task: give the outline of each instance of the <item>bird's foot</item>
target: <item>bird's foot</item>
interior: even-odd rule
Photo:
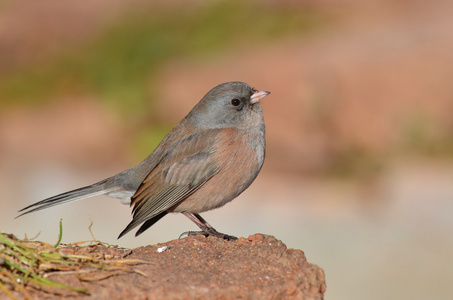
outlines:
[[[203,235],[207,237],[209,236],[213,236],[224,239],[230,241],[234,241],[238,239],[236,237],[224,234],[217,231],[205,220],[198,214],[186,212],[182,213],[195,223],[202,230],[200,231],[188,231],[181,234],[179,238],[180,238],[186,235],[188,236],[193,235]]]
[[[224,239],[224,240],[233,241],[237,240],[237,237],[233,236],[218,232],[215,230],[208,230],[204,231],[190,231],[184,232],[179,236],[179,240],[180,239],[186,236],[197,235],[204,235],[205,237],[212,236],[213,236]]]

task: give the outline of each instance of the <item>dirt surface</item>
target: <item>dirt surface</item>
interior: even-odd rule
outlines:
[[[95,278],[103,278],[102,272],[96,275],[80,274],[52,275],[50,279],[78,288],[86,288],[90,295],[78,294],[66,291],[59,295],[53,295],[42,291],[30,290],[32,297],[56,299],[64,295],[79,298],[108,299],[232,299],[236,298],[255,299],[322,299],[326,288],[324,273],[320,267],[307,262],[304,253],[300,250],[288,249],[282,242],[271,236],[256,234],[245,238],[240,238],[233,243],[216,238],[200,236],[193,236],[160,244],[136,248],[126,255],[124,249],[117,248],[116,258],[142,260],[147,262],[134,266],[134,271],[125,272],[100,280],[91,280]],[[80,248],[76,250],[68,248],[69,252],[87,252]],[[82,278],[91,277],[90,281],[81,281]],[[89,251],[99,251],[93,248]],[[110,258],[113,253],[107,253]]]

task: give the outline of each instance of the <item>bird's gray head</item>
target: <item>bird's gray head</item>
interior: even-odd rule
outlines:
[[[192,110],[187,117],[188,120],[198,127],[203,128],[223,128],[230,127],[247,128],[257,126],[263,125],[263,119],[261,107],[259,101],[270,93],[263,91],[258,91],[252,88],[248,84],[241,82],[228,82],[219,85],[210,90]]]

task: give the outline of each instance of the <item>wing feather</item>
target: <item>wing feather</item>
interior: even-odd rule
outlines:
[[[191,135],[173,144],[163,158],[144,180],[132,198],[131,206],[133,204],[133,220],[120,235],[121,236],[125,234],[140,224],[166,211],[189,196],[200,187],[215,174],[218,172],[218,166],[214,159],[214,147],[219,130],[205,130],[205,131]]]

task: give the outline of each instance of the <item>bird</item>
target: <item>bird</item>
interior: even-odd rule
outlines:
[[[197,225],[201,231],[188,231],[180,235],[197,235],[212,236],[234,241],[236,237],[219,232],[200,216],[200,213],[221,207],[234,199],[250,186],[262,168],[265,156],[265,125],[260,101],[271,92],[257,90],[245,83],[236,81],[223,83],[211,89],[194,107],[163,139],[151,154],[136,166],[93,184],[57,195],[32,204],[20,210],[18,217],[57,205],[100,195],[120,199],[123,204],[129,204],[132,209],[132,220],[119,235],[118,239],[138,226],[135,236],[139,235],[169,213],[182,213]]]

